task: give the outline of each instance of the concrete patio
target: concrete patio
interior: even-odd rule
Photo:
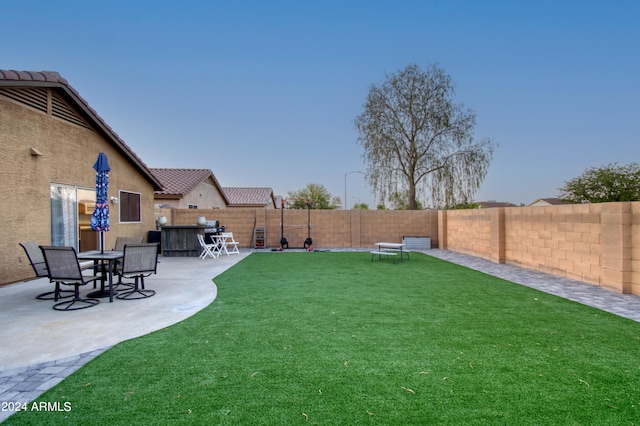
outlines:
[[[71,356],[102,348],[164,328],[191,316],[212,302],[216,296],[216,288],[212,279],[247,256],[248,251],[239,255],[221,256],[217,259],[205,259],[181,257],[160,258],[157,274],[144,279],[146,288],[156,290],[156,295],[150,298],[130,301],[115,299],[111,304],[108,298],[102,298],[97,306],[77,311],[61,312],[52,309],[53,301],[35,299],[36,295],[53,289],[53,285],[46,278],[0,287],[0,340],[2,344],[0,351],[0,370],[21,367]],[[82,296],[91,290],[81,288]]]

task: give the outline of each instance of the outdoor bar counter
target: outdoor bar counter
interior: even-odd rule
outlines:
[[[166,225],[161,227],[161,251],[163,256],[168,257],[198,257],[200,253],[200,248],[197,237],[198,233],[204,236],[205,227],[196,225]]]

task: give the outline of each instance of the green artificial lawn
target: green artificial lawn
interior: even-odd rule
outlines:
[[[177,325],[116,345],[43,395],[36,401],[70,403],[70,411],[50,412],[24,411],[7,419],[7,424],[72,424],[81,425],[148,424],[241,425],[322,424],[327,425],[372,424],[546,425],[555,424],[631,425],[640,422],[640,324],[415,252],[408,262],[394,264],[389,260],[371,262],[369,253],[323,253],[255,253],[215,279],[219,296],[209,307]]]

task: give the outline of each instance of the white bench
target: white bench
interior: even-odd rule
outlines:
[[[380,261],[382,258],[382,256],[389,256],[393,257],[393,263],[395,263],[395,256],[398,254],[393,252],[387,251],[371,251],[371,261],[373,262],[375,255],[378,255]]]
[[[403,255],[407,255],[406,256],[408,260],[409,258],[410,251],[408,250],[399,249],[389,248],[385,248],[381,250],[383,250],[387,252],[400,252],[402,256]]]

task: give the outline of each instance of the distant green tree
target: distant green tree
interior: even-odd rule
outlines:
[[[377,211],[378,210],[386,210],[386,208],[384,204],[385,203],[381,203],[376,206]]]
[[[455,210],[459,209],[476,209],[480,208],[480,204],[476,202],[469,202],[467,203],[460,203],[455,205],[450,208]]]
[[[571,203],[595,203],[629,201],[636,201],[640,200],[640,166],[636,163],[632,163],[622,166],[617,163],[613,163],[599,168],[589,168],[581,175],[566,182],[563,187],[559,188],[560,193],[559,198]]]
[[[354,203],[353,209],[366,210],[368,210],[369,209],[368,204],[364,203],[356,203],[355,205]]]
[[[307,209],[307,201],[311,203],[311,208],[314,209],[330,209],[329,210],[338,208],[342,202],[339,197],[332,196],[324,186],[320,184],[309,183],[306,187],[297,191],[288,191],[288,199],[290,208],[299,209]]]

